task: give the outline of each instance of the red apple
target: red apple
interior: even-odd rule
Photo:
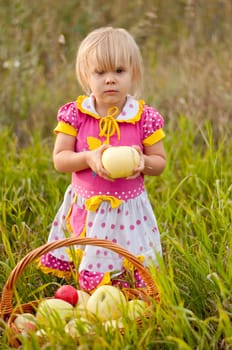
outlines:
[[[65,301],[69,303],[74,306],[77,304],[78,300],[78,293],[76,289],[73,286],[69,285],[64,285],[62,286],[56,290],[54,297],[57,299],[60,299]]]

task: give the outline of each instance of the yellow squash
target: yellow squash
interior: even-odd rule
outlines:
[[[110,174],[113,179],[121,178],[125,178],[131,176],[133,172],[140,162],[140,156],[134,147],[124,146],[112,147],[107,148],[103,153],[102,158],[102,163],[104,167]]]

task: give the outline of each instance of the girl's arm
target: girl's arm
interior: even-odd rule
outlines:
[[[159,175],[164,171],[166,164],[166,155],[162,141],[159,141],[153,145],[144,147],[144,170],[142,171],[144,175],[158,176]]]
[[[135,169],[134,174],[129,178],[134,178],[140,175],[141,171],[144,175],[156,176],[160,175],[163,171],[166,165],[166,156],[162,141],[160,141],[151,146],[145,146],[143,152],[142,152],[139,146],[134,146],[134,147],[139,153],[141,157],[140,165]]]
[[[58,171],[67,173],[72,172],[78,172],[90,168],[96,173],[100,176],[109,180],[110,180],[108,172],[103,168],[101,161],[101,156],[104,150],[110,146],[104,145],[95,150],[89,151],[75,152],[75,148],[76,138],[70,135],[65,134],[60,132],[57,135],[53,152],[53,159],[55,167]]]

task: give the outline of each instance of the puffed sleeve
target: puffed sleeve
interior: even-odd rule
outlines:
[[[163,118],[155,108],[147,106],[145,106],[142,119],[143,121],[143,145],[146,146],[150,146],[156,143],[161,140],[165,137],[165,134],[163,130],[164,123],[164,119]]]
[[[69,102],[61,107],[58,111],[57,117],[58,123],[54,131],[56,134],[60,132],[73,136],[77,136],[78,131],[77,128],[78,117],[78,113],[75,102]]]

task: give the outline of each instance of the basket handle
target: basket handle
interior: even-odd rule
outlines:
[[[72,237],[66,239],[58,240],[53,242],[47,243],[35,249],[27,254],[23,259],[19,261],[15,267],[11,272],[5,284],[2,292],[0,308],[0,316],[3,317],[10,314],[12,312],[13,308],[12,298],[16,282],[23,272],[27,265],[36,260],[43,255],[53,250],[66,246],[68,247],[74,245],[88,245],[104,247],[113,251],[128,259],[138,270],[141,276],[144,280],[148,287],[148,294],[154,297],[157,303],[160,299],[159,292],[155,283],[149,271],[135,256],[130,253],[125,249],[119,245],[113,242],[106,240],[102,239],[88,238]]]

